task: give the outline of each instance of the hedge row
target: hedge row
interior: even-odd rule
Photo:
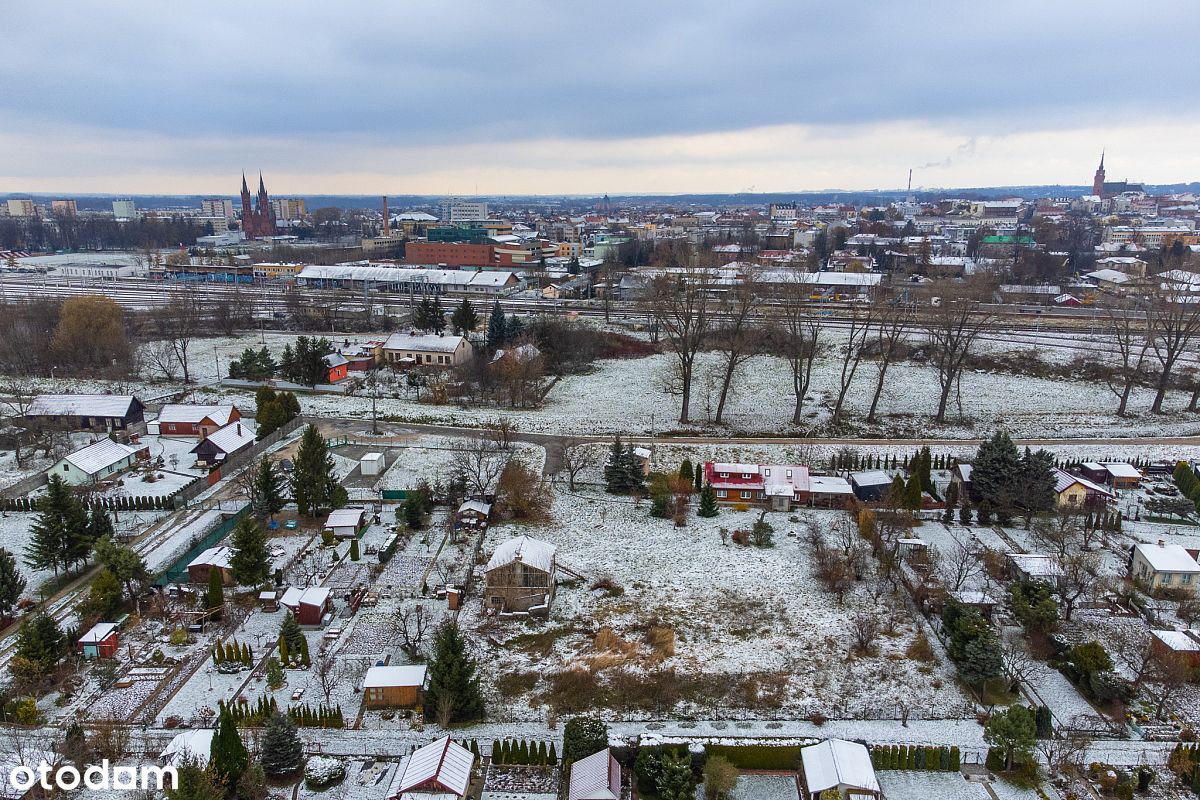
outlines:
[[[794,770],[800,761],[801,745],[785,745],[775,746],[764,744],[742,746],[720,745],[706,745],[705,752],[708,757],[720,756],[726,759],[740,769],[757,770]]]
[[[958,747],[937,746],[878,745],[870,748],[872,763],[877,770],[901,770],[958,771],[961,763],[960,751]]]
[[[83,500],[86,507],[99,506],[108,510],[129,511],[174,510],[173,494],[166,496],[129,496],[107,497],[94,496]],[[7,512],[37,512],[37,497],[0,498],[0,510]]]

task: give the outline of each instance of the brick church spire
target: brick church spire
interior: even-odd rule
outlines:
[[[1092,194],[1101,197],[1104,195],[1105,172],[1104,163],[1104,152],[1102,149],[1102,154],[1099,165],[1095,173],[1094,178]]]

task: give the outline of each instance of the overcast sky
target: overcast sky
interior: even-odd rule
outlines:
[[[264,172],[271,193],[489,194],[777,191],[900,187],[914,168],[913,186],[936,187],[1089,182],[1102,148],[1107,148],[1108,177],[1158,183],[1200,180],[1200,82],[1195,37],[1200,25],[1200,2],[1015,1],[1002,3],[922,2],[833,3],[732,1],[504,2],[137,2],[73,3],[39,0],[6,6],[0,97],[0,191],[235,194],[242,173]]]

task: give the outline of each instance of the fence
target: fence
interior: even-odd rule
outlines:
[[[175,508],[182,508],[208,489],[222,478],[222,476],[243,466],[258,458],[267,450],[305,423],[299,415],[246,450],[235,454],[208,476],[200,477],[184,486],[173,495]]]
[[[23,497],[35,491],[48,483],[47,473],[43,472],[36,473],[7,486],[0,490],[0,498],[7,499],[14,499]]]
[[[247,516],[251,509],[250,504],[246,503],[238,510],[221,521],[210,531],[169,567],[158,581],[158,585],[166,585],[181,582],[187,573],[187,565],[199,555],[229,534],[241,519]]]

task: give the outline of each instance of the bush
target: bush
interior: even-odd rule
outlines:
[[[800,761],[800,745],[775,746],[763,744],[742,746],[724,745],[711,745],[706,747],[707,758],[722,757],[741,770],[793,770]]]

